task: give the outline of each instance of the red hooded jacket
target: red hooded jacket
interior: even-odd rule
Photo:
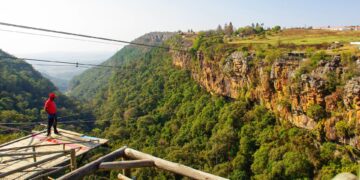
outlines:
[[[44,108],[47,113],[53,115],[54,113],[55,115],[57,111],[55,110],[57,109],[54,100],[56,96],[54,93],[50,93],[49,96],[49,97],[45,103]]]

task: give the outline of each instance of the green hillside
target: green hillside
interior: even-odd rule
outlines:
[[[45,78],[30,65],[22,60],[10,58],[4,58],[4,56],[12,56],[4,51],[0,51],[0,75],[0,123],[22,123],[41,122],[46,123],[46,117],[42,107],[50,92],[56,92],[58,96],[57,103],[60,117],[68,116],[77,114],[86,113],[83,111],[79,111],[79,107],[76,103],[60,93],[54,85],[49,80]],[[19,132],[10,131],[1,127],[1,132],[0,141],[2,142],[6,141],[10,138],[14,138],[20,135]],[[6,126],[18,128],[22,130],[31,131],[34,125],[28,124],[15,125],[7,125]],[[77,115],[73,118],[80,117],[80,115]],[[69,128],[73,127],[71,124]]]
[[[93,68],[88,70],[72,79],[69,86],[69,95],[86,101],[91,101],[93,97],[97,94],[99,90],[108,88],[109,79],[113,72],[118,70],[117,68],[113,69],[107,68]],[[144,54],[149,51],[149,48],[147,47],[128,45],[123,48],[114,55],[108,60],[101,64],[104,64],[102,65],[120,66],[122,63],[136,59],[140,59]],[[167,39],[173,35],[173,33],[162,33],[154,32],[143,35],[132,42],[137,43],[155,45],[162,45],[163,41]]]

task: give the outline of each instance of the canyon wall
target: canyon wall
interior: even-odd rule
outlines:
[[[296,126],[301,128],[305,128],[310,130],[317,129],[323,134],[327,140],[349,144],[360,148],[360,144],[359,137],[357,133],[360,122],[360,76],[355,76],[346,81],[335,90],[329,91],[327,87],[331,80],[328,77],[330,73],[337,79],[341,78],[346,71],[348,67],[342,65],[340,56],[334,56],[329,60],[321,60],[313,70],[309,73],[299,74],[298,71],[302,63],[310,60],[303,57],[294,55],[287,55],[272,62],[267,62],[255,60],[254,55],[246,55],[242,52],[236,51],[225,57],[225,61],[221,62],[214,60],[205,60],[204,55],[201,51],[194,57],[186,53],[172,51],[173,63],[176,66],[185,69],[190,70],[193,77],[201,86],[211,93],[229,97],[234,99],[243,98],[263,104],[270,109],[282,120],[289,121]],[[355,64],[357,71],[360,71],[360,60],[357,60]],[[340,121],[344,121],[346,126],[342,128],[340,125],[335,125]],[[345,134],[349,132],[355,132],[355,134]]]

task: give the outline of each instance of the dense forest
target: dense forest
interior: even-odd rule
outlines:
[[[91,133],[95,136],[109,138],[112,150],[125,145],[154,155],[163,158],[232,179],[310,179],[314,178],[329,179],[338,173],[346,171],[355,173],[358,167],[357,161],[359,154],[358,150],[352,146],[339,144],[333,141],[319,141],[319,132],[299,128],[287,121],[280,120],[276,115],[261,103],[254,101],[247,94],[235,99],[208,93],[204,88],[194,81],[190,71],[173,67],[172,57],[167,50],[159,49],[152,49],[145,52],[131,51],[131,56],[125,61],[121,61],[121,68],[112,72],[106,85],[95,94],[86,94],[85,97],[92,97],[91,104],[95,110],[95,116],[99,119]],[[156,177],[160,179],[177,179],[175,175],[149,168],[134,170],[134,175],[139,179],[150,179]],[[90,177],[109,177],[108,173],[99,173]],[[87,75],[78,76],[78,81],[86,82]],[[126,56],[127,51],[122,50],[116,55],[120,57]],[[111,173],[111,177],[115,179],[116,173]]]

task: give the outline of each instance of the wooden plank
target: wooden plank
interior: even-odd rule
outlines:
[[[126,176],[119,173],[118,175],[118,179],[121,180],[132,180],[132,179]]]
[[[29,156],[25,156],[18,158],[11,159],[3,161],[0,162],[0,165],[2,163],[6,163],[14,161],[17,161],[30,158],[34,157],[31,155]]]
[[[76,156],[82,155],[90,150],[99,146],[106,142],[108,140],[94,137],[85,137],[85,138],[69,134],[65,134],[66,137],[59,135],[54,135],[50,137],[46,137],[46,131],[41,132],[37,132],[34,134],[21,138],[15,140],[11,143],[6,143],[5,146],[0,145],[2,153],[28,153],[32,152],[32,147],[36,147],[36,152],[60,151],[63,152],[64,148],[67,150],[77,148]],[[46,172],[47,171],[43,171],[52,167],[60,166],[66,164],[70,163],[70,154],[68,154],[53,160],[49,161],[37,166],[27,169],[26,168],[26,172],[17,172],[6,177],[8,179],[26,179],[37,176]],[[33,163],[33,155],[23,155],[21,156],[5,156],[1,157],[1,162],[0,174],[17,169],[20,167]],[[36,156],[36,161],[39,161],[45,159],[54,155],[53,153],[48,155]],[[80,139],[82,141],[74,140],[74,138]],[[92,140],[92,138],[96,139],[98,140]],[[76,132],[71,134],[77,134]]]
[[[176,163],[171,162],[166,160],[155,157],[145,153],[140,152],[130,148],[126,148],[125,150],[125,154],[128,158],[137,159],[142,159],[153,160],[156,167],[178,174],[189,177],[194,179],[207,180],[225,180],[226,178],[221,177],[197,170],[187,166]]]
[[[62,134],[60,135],[63,139],[64,138],[71,140],[80,141],[87,143],[85,142],[92,142],[92,140],[82,138],[81,136],[77,136],[70,134],[69,134],[65,133],[67,134]]]
[[[153,167],[154,165],[154,161],[152,160],[131,160],[127,161],[122,161],[108,162],[104,162],[99,165],[99,169],[109,170],[120,169],[136,168],[143,167]]]
[[[7,146],[16,142],[18,142],[31,137],[35,135],[38,135],[42,133],[46,132],[46,130],[42,131],[26,136],[22,137],[23,138],[16,139],[14,140],[0,145],[0,148],[6,146]]]
[[[71,172],[60,177],[58,180],[70,180],[83,179],[81,178],[89,174],[94,173],[97,169],[98,171],[99,166],[102,162],[111,161],[118,158],[123,156],[125,151],[126,147],[123,147],[111,153],[99,158],[98,159],[87,164],[86,165],[79,168],[74,171]]]
[[[28,169],[35,166],[46,162],[60,157],[64,156],[64,153],[60,153],[60,154],[54,156],[41,160],[38,161],[24,166],[18,168],[10,171],[8,171],[4,173],[0,174],[0,178],[2,178],[15,173],[19,172],[23,170]]]
[[[0,153],[2,151],[6,151],[17,150],[29,148],[36,147],[54,146],[58,146],[62,145],[63,146],[71,144],[82,143],[84,143],[84,141],[73,141],[75,142],[65,143],[51,144],[47,144],[35,145],[23,146],[8,148],[4,148],[0,149]]]
[[[0,157],[9,156],[17,156],[32,155],[46,155],[58,153],[64,153],[68,154],[72,151],[68,150],[61,150],[59,151],[51,151],[37,152],[33,152],[17,153],[2,153],[1,152]]]
[[[59,131],[60,132],[61,132],[75,136],[79,136],[80,137],[84,135],[85,134],[82,134],[70,131],[62,129],[58,129]]]

